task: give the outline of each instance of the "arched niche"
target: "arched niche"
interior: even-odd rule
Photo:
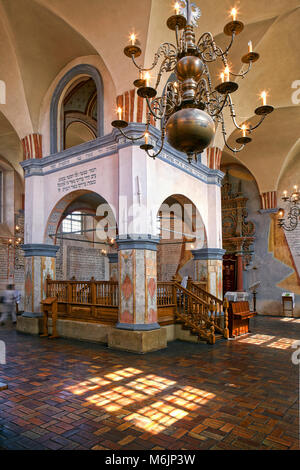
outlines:
[[[61,114],[63,103],[63,101],[71,86],[77,83],[81,79],[86,81],[87,77],[93,80],[95,84],[97,96],[96,110],[97,120],[96,130],[97,132],[97,137],[101,137],[104,133],[103,104],[104,99],[103,82],[102,78],[98,70],[94,67],[88,64],[80,64],[68,71],[59,82],[53,94],[50,107],[50,153],[53,154],[63,150],[62,144],[63,144],[61,121]]]

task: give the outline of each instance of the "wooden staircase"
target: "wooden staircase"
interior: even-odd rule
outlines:
[[[182,323],[183,327],[189,329],[191,333],[197,335],[199,340],[205,341],[210,344],[215,344],[216,340],[229,338],[228,321],[228,301],[224,302],[210,294],[201,288],[196,283],[189,279],[186,289],[182,286],[178,282],[174,281],[174,299],[176,303],[176,318],[178,322]]]

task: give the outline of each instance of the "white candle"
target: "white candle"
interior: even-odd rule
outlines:
[[[119,120],[123,119],[122,118],[122,108],[120,107],[118,107],[117,112]]]
[[[231,11],[232,20],[235,21],[236,21],[237,17],[237,9],[235,8],[234,7]]]
[[[261,97],[263,101],[263,106],[266,106],[267,98],[267,94],[264,90],[261,94]]]
[[[253,48],[252,41],[249,41],[248,43],[249,53],[252,53],[253,52]]]
[[[176,15],[179,15],[180,7],[179,3],[177,1],[174,6],[175,11]]]
[[[148,143],[149,133],[147,132],[145,132],[144,136],[145,140],[145,144],[148,145]]]
[[[145,77],[146,83],[146,87],[149,87],[150,81],[150,74],[147,72],[146,71]]]
[[[243,137],[246,137],[246,131],[247,129],[245,125],[242,126]]]
[[[136,45],[135,44],[136,37],[134,33],[132,34],[131,34],[130,38],[132,46]]]
[[[222,83],[224,83],[225,79],[225,74],[224,73],[220,73],[222,74],[220,75]]]
[[[225,72],[226,81],[228,81],[229,83],[230,77],[230,71],[228,65],[225,69],[225,70],[224,74]]]

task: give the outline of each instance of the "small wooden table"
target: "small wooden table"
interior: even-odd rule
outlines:
[[[49,297],[42,301],[41,302],[43,309],[43,333],[40,337],[47,337],[49,336],[48,331],[48,320],[49,316],[52,316],[52,335],[48,338],[52,339],[60,337],[59,336],[57,332],[57,326],[56,328],[57,323],[58,309],[57,297]]]

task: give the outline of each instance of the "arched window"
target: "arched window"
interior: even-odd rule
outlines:
[[[94,139],[103,135],[103,84],[101,76],[97,69],[87,64],[83,64],[75,67],[68,72],[59,82],[54,92],[51,104],[50,115],[51,155],[52,154]]]

